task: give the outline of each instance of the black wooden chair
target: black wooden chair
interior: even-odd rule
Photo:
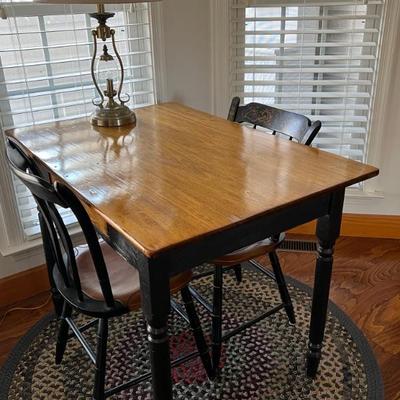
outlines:
[[[99,241],[94,227],[85,209],[74,193],[66,186],[58,182],[53,185],[42,178],[35,163],[14,140],[7,139],[7,156],[10,167],[14,173],[31,190],[38,207],[44,244],[47,252],[51,252],[55,263],[49,267],[55,287],[61,296],[63,304],[55,358],[57,364],[61,363],[70,334],[70,328],[79,341],[95,366],[95,379],[93,399],[102,400],[120,391],[135,385],[152,376],[150,372],[113,388],[105,389],[105,382],[108,330],[108,319],[140,308],[140,288],[138,271],[123,259],[105,242]],[[185,319],[191,324],[203,363],[210,374],[211,364],[207,346],[203,336],[199,320],[187,286],[193,274],[189,271],[175,276],[170,281],[171,294],[181,291],[186,309]],[[74,248],[69,234],[55,205],[71,209],[77,218],[85,238],[87,245],[78,249]],[[88,329],[98,323],[96,353],[82,334]],[[79,328],[72,319],[72,310],[96,318]],[[184,356],[173,364],[178,365],[186,360]]]
[[[198,291],[190,287],[191,294],[212,314],[212,355],[213,375],[217,374],[220,360],[222,343],[231,337],[284,307],[290,323],[295,323],[295,315],[291,299],[279,261],[276,250],[285,238],[284,233],[278,233],[273,236],[243,248],[212,261],[215,269],[194,276],[194,280],[214,273],[213,305],[211,305],[204,299]],[[277,282],[282,304],[261,314],[251,321],[247,322],[233,331],[222,336],[222,318],[223,272],[234,269],[238,284],[242,279],[242,272],[241,263],[251,260],[254,267]],[[227,120],[234,122],[251,124],[254,128],[261,127],[271,131],[272,135],[283,135],[290,139],[309,147],[321,128],[321,121],[312,122],[305,116],[258,103],[251,103],[240,107],[240,99],[236,96],[232,101]],[[252,259],[268,255],[273,272],[266,269]]]

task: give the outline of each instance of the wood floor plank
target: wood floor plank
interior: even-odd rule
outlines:
[[[385,400],[400,400],[400,240],[360,238],[341,238],[337,243],[331,294],[330,298],[349,315],[369,339],[380,365],[383,375],[385,390]],[[50,303],[41,309],[33,311],[16,311],[7,317],[0,329],[0,366],[4,363],[9,352],[21,336],[42,317],[52,309]],[[299,253],[279,252],[283,269],[286,274],[312,286],[315,261],[315,256],[311,253]],[[44,303],[49,296],[46,292],[14,305],[22,307],[34,307]],[[0,311],[0,317],[5,310]]]

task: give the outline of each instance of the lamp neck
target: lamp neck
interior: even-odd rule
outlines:
[[[97,11],[98,12],[89,14],[90,16],[98,21],[98,25],[95,31],[96,33],[97,38],[101,39],[104,41],[109,38],[111,37],[111,30],[109,26],[107,24],[107,20],[115,15],[115,13],[106,12],[105,10],[105,6],[102,4],[97,4]]]
[[[106,13],[105,12],[105,8],[104,4],[97,4],[97,13],[102,14]]]

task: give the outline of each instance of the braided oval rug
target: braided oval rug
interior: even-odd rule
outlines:
[[[382,383],[378,366],[366,339],[348,317],[334,305],[330,304],[322,359],[319,372],[315,381],[305,377],[305,359],[311,299],[309,288],[288,278],[289,288],[295,308],[297,321],[296,326],[291,326],[282,310],[233,338],[224,346],[221,364],[223,369],[219,378],[214,381],[208,381],[200,362],[196,359],[173,369],[174,399],[241,400],[325,399],[334,400],[383,400]],[[0,400],[63,399],[91,399],[94,368],[75,338],[70,340],[62,364],[57,367],[54,362],[55,345],[58,323],[53,314],[42,320],[23,337],[0,372]],[[107,370],[107,387],[115,386],[137,375],[148,371],[148,353],[145,338],[145,326],[142,314],[138,312],[111,320]],[[274,281],[249,268],[245,268],[242,284],[238,284],[230,273],[225,274],[224,330],[229,330],[237,326],[240,321],[244,321],[279,303],[279,295]],[[172,314],[170,322],[170,342],[172,357],[177,357],[195,350],[189,327],[177,316]],[[147,380],[135,388],[131,388],[112,397],[112,399],[151,400],[151,385]],[[206,296],[211,296],[211,277],[199,279],[194,285]],[[204,329],[209,338],[209,318],[199,307]],[[96,328],[92,328],[85,334],[94,345]],[[78,317],[76,321],[84,323],[86,318]]]

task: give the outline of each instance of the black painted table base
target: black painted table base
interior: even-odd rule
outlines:
[[[216,258],[242,247],[249,245],[270,236],[302,224],[314,219],[318,219],[316,233],[319,244],[316,265],[312,311],[310,319],[309,340],[303,351],[308,348],[306,370],[309,377],[315,377],[321,359],[332,270],[334,246],[340,232],[345,189],[340,189],[329,193],[324,193],[315,198],[305,199],[299,203],[288,206],[231,228],[225,231],[217,232],[202,240],[190,243],[177,249],[172,248],[156,258],[148,258],[131,246],[124,236],[115,231],[110,225],[108,229],[108,234],[103,237],[111,246],[139,269],[141,286],[142,307],[146,319],[152,371],[152,380],[154,400],[173,400],[172,392],[171,363],[167,331],[167,325],[170,308],[169,276]]]

